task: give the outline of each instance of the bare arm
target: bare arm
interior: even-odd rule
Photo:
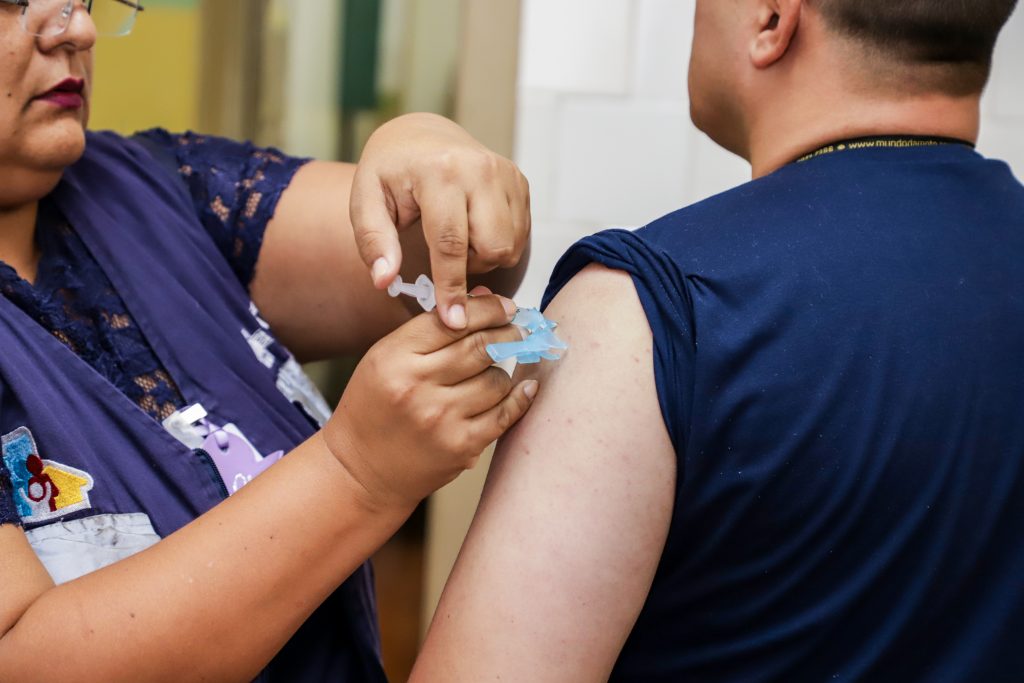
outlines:
[[[0,678],[13,681],[52,680],[110,681],[251,680],[322,601],[399,527],[409,509],[373,509],[361,506],[362,494],[318,435],[209,513],[140,554],[62,586],[55,588],[19,529],[11,526],[0,527],[0,629]],[[318,514],[308,514],[310,482],[317,482]],[[60,643],[59,654],[43,656],[46,643]]]
[[[360,353],[411,317],[411,312],[400,299],[394,299],[374,287],[356,247],[349,215],[349,197],[355,165],[314,161],[301,168],[281,197],[274,217],[267,227],[252,286],[252,295],[263,316],[272,326],[277,337],[303,362]]]
[[[452,304],[465,305],[468,273],[470,286],[483,285],[502,295],[512,296],[522,279],[528,261],[530,220],[528,184],[513,164],[488,151],[452,122],[431,115],[410,115],[384,125],[371,140],[359,166],[315,161],[300,169],[281,197],[274,218],[268,225],[252,286],[253,298],[282,341],[304,362],[360,352],[418,312],[406,297],[394,301],[383,290],[400,268],[408,280],[422,273],[433,274],[442,316]],[[370,266],[381,256],[391,265],[371,279]]]
[[[440,602],[412,681],[473,681],[586,682],[606,680],[646,598],[667,536],[675,492],[676,459],[660,413],[652,370],[652,338],[631,279],[622,273],[591,265],[568,284],[547,310],[572,348],[561,362],[540,367],[545,390],[527,417],[500,444],[474,523]]]
[[[459,334],[446,329],[435,316],[420,316],[374,347],[357,369],[336,413],[323,429],[230,498],[184,528],[137,555],[55,588],[18,528],[0,526],[0,681],[70,680],[106,682],[163,681],[247,681],[256,676],[310,614],[345,579],[393,533],[421,499],[450,480],[474,461],[479,452],[522,414],[529,402],[525,387],[513,388],[508,376],[490,368],[483,346],[490,341],[518,339],[518,332],[505,326],[515,309],[491,296],[470,300],[470,328]]]

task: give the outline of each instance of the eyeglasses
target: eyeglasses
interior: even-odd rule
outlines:
[[[67,30],[76,8],[77,0],[0,0],[0,3],[21,7],[21,24],[24,30],[31,35],[41,37],[50,37],[60,35]],[[126,36],[133,29],[138,12],[143,11],[144,7],[139,3],[128,0],[86,0],[84,4],[86,11],[90,14],[99,36]]]

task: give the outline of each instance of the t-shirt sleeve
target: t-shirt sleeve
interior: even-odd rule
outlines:
[[[173,134],[161,129],[153,129],[135,134],[133,138],[149,151],[157,161],[179,175],[188,189],[196,215],[242,284],[248,288],[252,281],[267,225],[273,217],[282,194],[292,181],[297,171],[311,159],[290,157],[273,148],[262,148],[250,143],[191,133]]]
[[[654,369],[659,402],[665,424],[677,454],[682,457],[688,439],[692,408],[696,352],[693,307],[687,279],[676,262],[656,245],[637,233],[624,230],[610,230],[584,238],[569,249],[556,266],[542,304],[544,308],[574,276],[591,263],[597,263],[631,275],[653,335],[654,347]],[[606,320],[608,326],[616,325],[614,320]]]

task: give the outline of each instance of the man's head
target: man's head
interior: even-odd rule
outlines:
[[[807,4],[820,12],[831,29],[858,42],[877,59],[888,60],[903,67],[908,73],[919,69],[925,86],[953,95],[981,92],[988,78],[993,52],[999,33],[1011,15],[1017,0],[905,0],[896,3],[889,0],[810,0]]]
[[[966,97],[979,95],[987,80],[996,39],[1018,0],[702,0],[697,0],[694,43],[690,69],[691,112],[696,125],[729,150],[745,155],[745,137],[758,108],[775,106],[776,101],[818,91],[835,98],[838,83],[854,94],[871,91],[873,97],[893,99],[927,95]],[[833,106],[841,108],[844,103],[836,100]]]

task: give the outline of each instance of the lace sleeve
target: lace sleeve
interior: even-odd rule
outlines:
[[[188,187],[198,217],[242,284],[248,288],[253,278],[266,227],[273,216],[282,193],[288,186],[296,173],[309,159],[290,157],[273,148],[262,148],[249,143],[191,133],[173,134],[161,129],[153,129],[135,134],[134,139],[143,144],[161,162],[176,170]]]

